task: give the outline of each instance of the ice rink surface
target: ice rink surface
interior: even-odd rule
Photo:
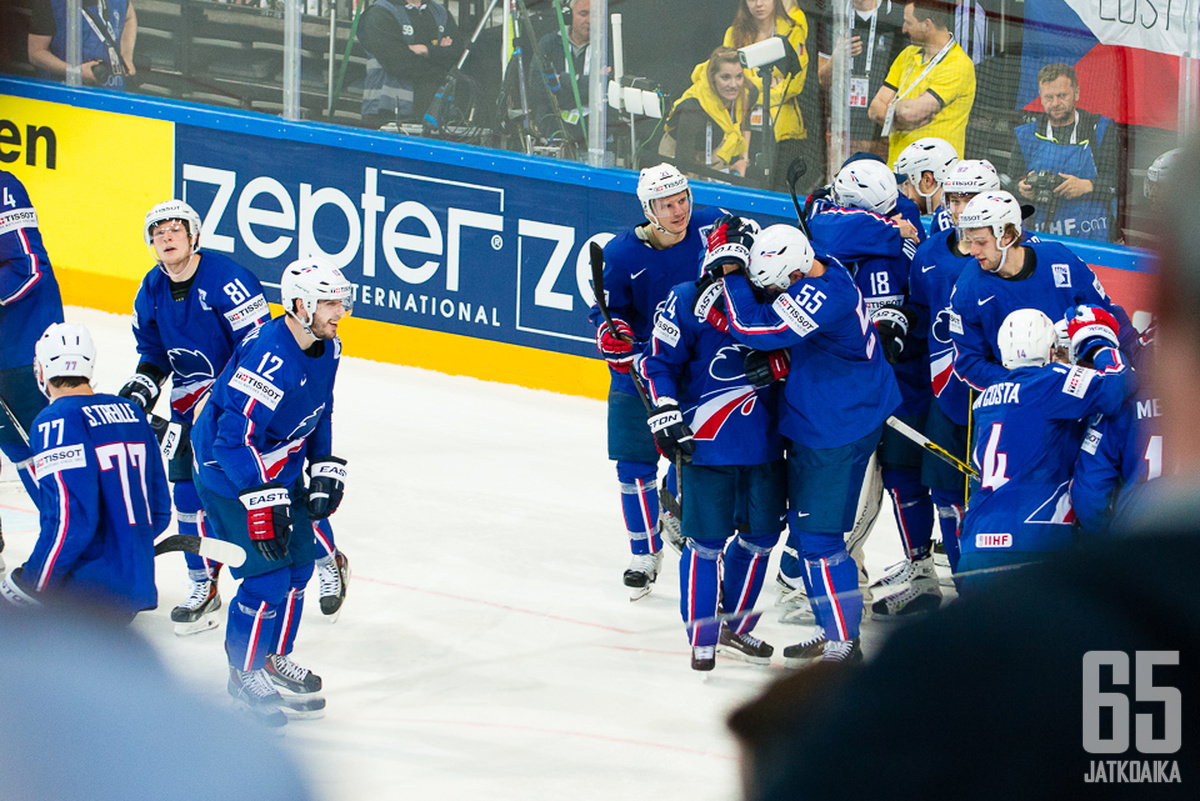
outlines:
[[[736,748],[724,725],[727,713],[783,673],[781,649],[810,635],[810,627],[779,622],[774,555],[759,607],[765,613],[755,633],[777,647],[773,665],[754,666],[720,657],[712,674],[694,674],[679,611],[678,563],[671,550],[651,596],[632,604],[620,579],[629,559],[613,465],[606,460],[603,402],[345,357],[338,375],[334,421],[335,452],[350,461],[345,503],[331,521],[353,571],[348,597],[336,624],[319,614],[315,577],[293,657],[323,677],[328,706],[323,720],[290,722],[283,741],[305,767],[318,796],[331,801],[372,801],[399,797],[499,801],[581,801],[646,798],[662,801],[733,801],[739,797]],[[159,609],[139,615],[134,624],[182,681],[211,704],[228,705],[222,628],[185,638],[175,637],[168,613],[188,592],[182,555],[158,558]],[[129,318],[70,306],[66,319],[89,326],[99,351],[94,387],[115,394],[137,365]],[[8,467],[0,482],[0,502],[9,568],[23,563],[37,534],[33,507]],[[865,552],[873,578],[901,556],[891,507],[885,505]],[[867,658],[896,624],[866,622],[862,636]],[[220,594],[227,603],[234,595],[234,581],[224,572]]]

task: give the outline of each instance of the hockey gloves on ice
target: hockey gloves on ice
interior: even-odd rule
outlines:
[[[904,349],[904,339],[916,321],[916,315],[910,307],[904,306],[883,306],[875,311],[872,316],[881,344],[885,360],[890,364],[894,364],[899,361]]]
[[[653,434],[657,448],[662,455],[673,462],[678,455],[684,463],[689,463],[696,447],[692,431],[683,420],[678,404],[674,399],[663,397],[659,402],[655,410],[648,418],[648,424]]]
[[[707,239],[707,251],[704,258],[703,273],[713,273],[718,276],[726,274],[725,265],[735,265],[735,272],[743,269],[749,264],[750,250],[754,241],[754,236],[758,231],[757,225],[752,221],[732,215],[726,215],[717,220]]]
[[[346,460],[330,456],[309,463],[309,484],[307,502],[307,507],[310,519],[315,520],[325,519],[334,513],[342,501],[346,476]]]
[[[748,381],[756,387],[764,387],[787,376],[789,371],[790,363],[790,354],[785,348],[768,351],[750,351],[744,358],[744,370]]]
[[[634,333],[627,323],[619,318],[614,318],[615,332],[610,328],[607,322],[602,323],[597,332],[597,346],[601,354],[608,362],[611,367],[618,372],[627,373],[634,359]]]
[[[1091,360],[1096,349],[1104,347],[1117,347],[1119,343],[1118,337],[1119,325],[1111,313],[1101,307],[1085,304],[1081,304],[1068,310],[1066,314],[1067,330],[1071,342],[1072,360],[1078,362]]]
[[[146,412],[153,409],[160,393],[160,388],[166,377],[159,369],[147,363],[142,363],[133,377],[132,376],[118,392],[119,397],[130,399]]]
[[[246,510],[249,535],[252,544],[262,557],[269,561],[281,560],[286,554],[291,527],[290,497],[286,488],[273,481],[244,491],[238,496]]]

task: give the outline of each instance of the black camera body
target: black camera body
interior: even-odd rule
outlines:
[[[1025,180],[1032,190],[1034,203],[1040,206],[1048,206],[1055,198],[1053,191],[1064,182],[1065,178],[1051,170],[1044,169],[1030,172]]]
[[[109,64],[105,61],[100,61],[92,66],[92,74],[97,86],[104,86],[108,81],[112,74],[112,70]]]

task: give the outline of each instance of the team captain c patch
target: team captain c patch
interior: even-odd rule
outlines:
[[[817,329],[818,325],[790,295],[782,294],[773,302],[772,307],[784,322],[793,330],[803,338]]]
[[[284,394],[279,388],[261,376],[240,366],[229,381],[230,388],[238,390],[252,398],[258,400],[272,410],[276,409]]]

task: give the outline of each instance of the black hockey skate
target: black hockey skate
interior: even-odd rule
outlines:
[[[811,637],[794,645],[785,647],[783,651],[786,666],[791,668],[802,667],[824,656],[824,647],[827,641],[823,628],[818,626]]]
[[[320,608],[324,615],[333,616],[335,621],[345,599],[350,572],[347,557],[339,550],[334,557],[322,563],[317,563],[317,570],[319,582]]]
[[[218,618],[214,613],[221,608],[221,601],[218,591],[218,582],[216,578],[206,578],[197,582],[193,577],[193,585],[191,593],[184,601],[173,609],[171,613],[175,634],[179,636],[187,636],[216,628],[219,624]]]
[[[635,601],[649,594],[651,590],[651,585],[655,582],[662,563],[662,550],[654,554],[634,554],[630,564],[623,576],[623,582],[630,590],[630,600]]]
[[[264,667],[265,671],[275,685],[295,694],[304,695],[318,693],[322,688],[322,681],[320,677],[308,669],[297,664],[286,655],[271,654],[267,657]]]
[[[715,650],[714,646],[697,646],[692,648],[691,665],[692,670],[697,671],[712,671],[715,667]]]
[[[320,697],[306,697],[284,696],[279,693],[265,670],[243,671],[231,666],[227,688],[237,705],[254,716],[259,722],[271,727],[283,726],[291,719],[313,719],[324,717],[325,699]]]
[[[832,640],[826,641],[820,661],[824,663],[844,664],[849,665],[861,662],[863,658],[859,637],[848,641],[836,641]]]
[[[749,634],[737,634],[722,624],[717,649],[722,655],[754,664],[769,664],[774,651],[773,647],[765,642]]]

